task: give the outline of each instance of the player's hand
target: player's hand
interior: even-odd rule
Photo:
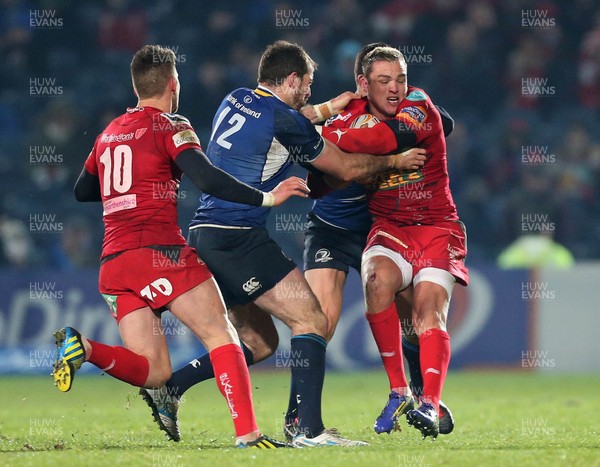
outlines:
[[[347,91],[330,100],[333,110],[333,114],[336,115],[341,113],[349,103],[352,100],[357,99],[361,97],[360,95],[350,91]]]
[[[279,206],[289,198],[292,196],[297,196],[307,198],[310,191],[306,183],[306,181],[298,177],[293,176],[286,179],[281,182],[270,192],[274,198],[274,206]]]
[[[422,167],[426,160],[426,150],[422,148],[414,148],[396,155],[392,156],[393,160],[392,164],[394,169],[403,170],[416,170]]]

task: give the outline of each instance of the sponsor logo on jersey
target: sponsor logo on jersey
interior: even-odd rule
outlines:
[[[337,135],[337,140],[336,144],[340,142],[342,136],[345,134],[347,130],[336,129],[331,133]]]
[[[375,116],[371,114],[362,114],[355,119],[351,124],[351,128],[370,128],[374,126],[379,123],[379,119]]]
[[[177,133],[172,137],[174,143],[176,147],[180,147],[181,145],[194,143],[193,144],[200,145],[200,141],[194,131],[190,129],[186,129]]]
[[[428,115],[425,109],[422,107],[410,106],[412,107],[408,107],[402,108],[398,114],[398,116],[403,118],[417,125],[421,123],[426,119]]]
[[[355,115],[351,112],[346,112],[348,113],[345,113],[330,117],[324,124],[324,126],[329,126],[333,123],[338,120],[340,120],[343,122],[345,122]]]
[[[420,91],[411,91],[406,97],[407,100],[412,101],[423,101],[427,99],[426,94]]]
[[[145,126],[144,128],[140,128],[135,131],[135,139],[137,140],[144,135],[147,130],[147,129]]]
[[[128,141],[132,140],[134,137],[134,132],[129,133],[111,134],[104,133],[101,138],[100,141],[103,143],[119,142]]]
[[[249,295],[250,295],[262,287],[262,286],[258,280],[256,280],[256,277],[251,277],[248,281],[244,283],[242,287],[245,292]]]
[[[333,260],[331,253],[328,249],[323,248],[318,250],[315,254],[315,262],[322,262],[324,263]]]
[[[385,177],[387,178],[378,181],[378,186],[379,190],[389,190],[394,189],[406,184],[413,183],[423,180],[423,175],[421,170],[417,170],[410,172],[403,172],[401,173],[393,172]]]
[[[137,206],[137,201],[136,194],[129,194],[120,196],[107,200],[103,204],[103,215],[105,216],[110,214],[116,212],[124,210],[136,208]]]

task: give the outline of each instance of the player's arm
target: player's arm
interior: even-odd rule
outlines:
[[[205,193],[212,195],[227,201],[266,207],[279,205],[292,196],[307,197],[309,190],[304,180],[297,177],[291,177],[283,181],[271,192],[262,192],[240,181],[226,172],[213,165],[203,152],[195,148],[191,148],[183,151],[176,156],[175,163],[192,181],[196,187]]]
[[[325,173],[333,176],[345,182],[359,180],[383,172],[394,169],[406,170],[405,169],[415,170],[424,164],[425,156],[420,156],[407,162],[403,155],[397,154],[386,156],[374,156],[370,154],[349,154],[342,151],[335,145],[322,137],[308,120],[296,111],[290,110],[281,110],[275,114],[275,135],[277,139],[291,154],[295,154],[296,160],[305,166],[310,165]]]
[[[354,181],[372,176],[390,170],[416,170],[424,164],[426,151],[423,149],[417,149],[406,153],[383,156],[375,156],[370,154],[358,153],[346,153],[329,141],[325,140],[325,145],[321,154],[318,158],[311,162],[314,167],[345,182]]]
[[[98,173],[98,168],[96,164],[95,150],[96,144],[94,146],[88,155],[84,164],[84,166],[74,186],[74,195],[78,202],[98,202],[102,200],[101,195],[101,191]]]
[[[84,166],[79,176],[74,187],[74,195],[78,202],[98,202],[102,200],[101,198],[100,185],[98,176],[91,173]]]
[[[334,142],[342,151],[356,153],[383,154],[390,154],[397,151],[399,148],[394,131],[386,122],[381,122],[369,128],[350,128],[344,129],[325,127],[321,128],[321,134],[329,140]],[[407,134],[400,149],[404,150],[414,146],[417,140],[416,136],[411,137]],[[393,121],[395,124],[400,122]]]
[[[331,117],[340,114],[345,108],[351,100],[361,98],[358,94],[348,91],[347,91],[324,103],[312,105],[311,104],[307,105],[299,111],[314,124],[325,121]]]

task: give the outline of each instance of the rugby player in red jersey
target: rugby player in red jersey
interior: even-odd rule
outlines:
[[[188,120],[176,114],[180,88],[173,51],[159,46],[145,46],[135,54],[131,66],[131,74],[138,105],[112,121],[98,137],[75,186],[75,196],[80,201],[102,201],[105,230],[99,278],[99,289],[117,322],[124,346],[109,346],[86,338],[70,326],[56,332],[58,356],[53,373],[55,383],[62,392],[70,389],[76,372],[86,360],[114,377],[138,387],[161,388],[172,373],[167,345],[159,314],[167,308],[200,339],[209,352],[219,389],[227,401],[235,427],[237,446],[269,449],[287,446],[261,434],[256,423],[251,394],[250,379],[237,334],[228,319],[222,298],[210,271],[185,242],[177,222],[177,193],[182,172],[186,173],[201,190],[232,201],[259,206],[274,206],[293,195],[307,196],[304,180],[295,177],[285,180],[269,193],[264,193],[241,182],[211,164],[202,151],[198,138]],[[162,414],[153,413],[159,424]]]
[[[334,140],[341,149],[352,152],[368,147],[370,152],[384,154],[415,146],[427,149],[426,162],[418,171],[392,172],[377,181],[375,191],[370,195],[369,210],[376,220],[371,230],[363,258],[362,273],[367,303],[367,317],[390,380],[392,394],[380,417],[407,412],[407,420],[425,435],[437,437],[439,430],[439,401],[450,358],[450,341],[445,328],[448,308],[455,282],[467,286],[468,272],[464,264],[466,253],[466,235],[464,226],[459,220],[450,191],[446,160],[446,147],[440,114],[424,91],[407,85],[407,65],[401,53],[392,47],[378,47],[364,57],[362,65],[361,89],[369,96],[371,112],[382,121],[371,128],[342,130],[323,128],[323,135]],[[423,375],[423,392],[420,396],[422,404],[418,409],[412,409],[413,398],[404,373],[400,340],[400,326],[394,302],[395,296],[412,285],[412,321],[419,339],[421,371]]]

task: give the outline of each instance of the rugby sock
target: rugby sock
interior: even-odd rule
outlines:
[[[419,336],[421,369],[423,377],[423,400],[433,404],[439,412],[439,401],[446,376],[451,355],[450,338],[447,332],[433,328],[426,331]]]
[[[390,382],[390,388],[402,394],[404,393],[403,389],[409,387],[405,376],[401,340],[401,330],[400,321],[397,314],[395,303],[391,303],[390,306],[383,311],[375,314],[366,312],[366,317],[381,356],[382,361]]]
[[[147,380],[149,373],[149,363],[146,357],[137,354],[121,346],[110,346],[88,339],[92,351],[87,360],[99,368],[104,372],[118,379],[138,387],[144,386]]]
[[[252,400],[250,378],[241,348],[236,344],[231,343],[213,349],[210,353],[210,358],[216,377],[217,386],[227,401],[236,432],[236,437],[240,437],[252,432],[258,430]]]
[[[169,393],[174,395],[180,397],[191,387],[196,384],[214,377],[214,373],[209,354],[206,354],[196,359],[174,372],[166,384],[169,389]],[[252,353],[242,342],[242,348],[247,366],[251,366],[254,362],[254,358]]]
[[[292,384],[293,391],[290,398],[294,397],[298,403],[298,432],[303,434],[310,438],[314,437],[322,433],[325,428],[322,421],[321,402],[325,371],[325,356],[327,343],[324,337],[310,333],[293,336],[291,340],[291,353],[294,357],[294,361],[291,366]]]
[[[285,416],[286,420],[290,420],[297,417],[298,404],[296,394],[296,387],[295,382],[292,376],[290,386],[290,395],[288,404],[288,408]]]
[[[421,396],[423,389],[423,382],[420,364],[420,348],[419,346],[409,342],[403,337],[402,340],[402,344],[403,354],[407,361],[409,370],[413,395],[417,396]]]

